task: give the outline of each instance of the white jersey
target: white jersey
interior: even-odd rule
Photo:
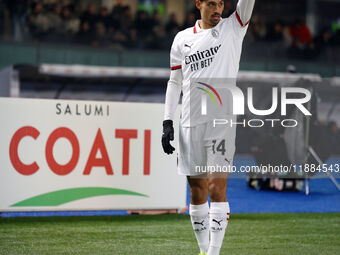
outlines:
[[[201,109],[200,105],[195,106],[190,100],[190,85],[192,80],[199,79],[236,79],[239,69],[239,65],[242,48],[242,43],[248,27],[248,24],[243,25],[237,13],[236,11],[228,18],[222,19],[216,26],[210,29],[201,29],[197,21],[194,27],[189,28],[182,31],[177,34],[172,45],[170,58],[171,66],[171,70],[181,69],[183,78],[182,87],[183,97],[182,102],[181,125],[184,127],[194,126],[205,121],[201,120],[193,121],[193,112],[190,113],[190,109]],[[197,99],[197,104],[201,104],[201,101]],[[200,110],[197,110],[197,115],[200,115]],[[192,100],[194,98],[191,94]],[[190,114],[192,119],[190,121]]]

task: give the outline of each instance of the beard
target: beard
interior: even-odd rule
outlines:
[[[211,24],[215,26],[216,25],[220,22],[221,16],[220,14],[215,13],[215,14],[211,16],[210,21]]]
[[[219,20],[217,21],[213,19],[210,20],[211,25],[217,26],[216,25],[221,21]]]
[[[216,20],[212,18],[211,20],[210,18],[210,21],[211,25],[216,26],[220,21],[220,19]]]

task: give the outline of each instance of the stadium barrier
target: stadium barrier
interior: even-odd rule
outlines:
[[[0,114],[2,121],[0,136],[1,136],[0,155],[2,166],[0,173],[0,211],[30,211],[97,210],[158,209],[180,209],[186,206],[186,178],[177,175],[176,164],[176,155],[168,156],[163,153],[160,143],[163,108],[162,104],[128,103],[115,103],[109,102],[0,98]]]
[[[167,68],[147,68],[125,67],[104,67],[96,66],[74,65],[52,64],[43,64],[39,66],[39,72],[40,74],[56,76],[67,77],[94,78],[99,77],[103,78],[110,77],[138,78],[159,79],[168,79],[171,71]],[[238,81],[259,81],[272,83],[274,81],[282,81],[282,80],[294,82],[302,78],[317,82],[322,80],[319,74],[299,74],[293,73],[271,72],[245,71],[240,71],[238,77]]]

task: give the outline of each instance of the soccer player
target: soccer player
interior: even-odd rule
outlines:
[[[190,187],[191,197],[189,212],[195,234],[201,254],[219,255],[229,218],[230,210],[226,197],[227,175],[222,178],[214,178],[209,175],[194,171],[193,163],[197,165],[222,164],[232,164],[235,148],[235,142],[236,128],[226,128],[217,136],[212,134],[204,121],[194,121],[193,116],[200,106],[193,103],[197,96],[190,95],[192,81],[202,78],[215,78],[236,79],[238,73],[243,39],[246,33],[253,9],[255,0],[239,0],[236,11],[228,18],[221,18],[224,7],[224,0],[196,0],[196,7],[200,10],[201,20],[196,21],[195,26],[184,30],[178,33],[175,38],[171,50],[171,72],[167,87],[165,106],[165,115],[163,125],[162,145],[165,153],[172,154],[175,149],[170,143],[174,139],[173,118],[181,92],[183,92],[181,116],[179,131],[178,173],[186,176]],[[205,83],[198,83],[209,88],[215,92],[214,88]],[[207,200],[208,192],[210,197],[210,208]]]

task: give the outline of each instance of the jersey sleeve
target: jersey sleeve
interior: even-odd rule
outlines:
[[[255,2],[255,0],[239,0],[236,11],[231,15],[231,18],[232,26],[234,30],[235,34],[236,34],[241,37],[244,37],[247,31],[250,20],[254,6]]]
[[[182,68],[182,56],[180,44],[180,33],[178,33],[175,38],[172,45],[170,55],[170,67],[172,71],[177,70]]]
[[[165,103],[164,120],[172,120],[174,119],[174,115],[178,104],[182,89],[182,82],[183,78],[182,74],[182,70],[173,70],[175,71],[171,71],[170,78],[167,85],[166,97],[165,98]]]
[[[182,88],[182,82],[183,78],[182,69],[182,57],[180,39],[180,34],[177,34],[174,40],[171,48],[170,57],[170,64],[171,72],[169,81],[168,81],[165,101],[165,105],[164,120],[173,120],[174,116],[179,100]]]

